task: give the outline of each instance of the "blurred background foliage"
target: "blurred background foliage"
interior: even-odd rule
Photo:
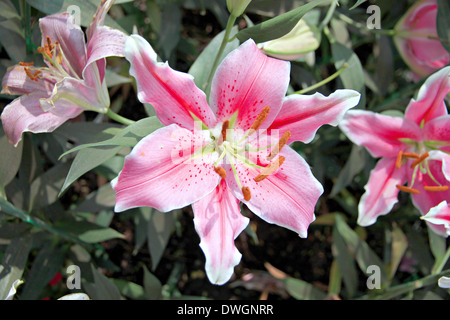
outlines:
[[[161,125],[152,118],[154,111],[150,105],[143,105],[137,100],[133,79],[128,75],[129,65],[125,59],[111,58],[108,62],[107,80],[113,111],[138,122],[128,130],[99,114],[86,112],[79,118],[62,126],[52,134],[25,134],[17,148],[10,146],[0,127],[0,298],[4,297],[16,278],[24,280],[15,299],[54,299],[71,292],[85,292],[93,299],[168,299],[183,298],[206,299],[449,299],[448,292],[438,287],[436,270],[447,249],[448,241],[429,232],[407,195],[402,194],[392,213],[379,218],[376,224],[365,228],[356,225],[358,203],[375,162],[364,149],[351,144],[338,128],[327,126],[321,128],[312,143],[291,145],[306,159],[325,190],[317,205],[316,220],[310,227],[308,238],[302,239],[291,231],[263,222],[244,207],[241,212],[251,219],[250,225],[235,242],[243,257],[229,283],[215,287],[207,279],[204,270],[204,259],[192,221],[193,215],[190,207],[163,214],[151,208],[138,208],[118,214],[113,213],[114,195],[109,183],[122,168],[124,156],[130,152],[130,146],[123,146],[124,139],[132,144]],[[337,78],[315,90],[327,95],[340,87],[359,90],[363,98],[357,107],[378,112],[402,113],[423,82],[416,82],[395,48],[391,36],[365,28],[369,15],[366,11],[367,5],[374,4],[380,7],[382,29],[391,29],[414,1],[366,1],[342,0],[329,16],[329,2],[315,7],[304,17],[310,24],[319,27],[320,45],[317,50],[292,63],[290,93],[309,87],[332,75],[347,62],[348,68]],[[206,78],[218,48],[229,15],[225,0],[118,0],[110,10],[105,24],[129,33],[138,32],[150,42],[163,61],[167,60],[173,69],[193,74],[198,86],[207,91]],[[94,0],[0,0],[0,75],[19,61],[42,63],[36,50],[41,38],[38,23],[39,17],[63,11],[74,5],[80,8],[81,26],[87,27],[100,1]],[[234,33],[305,5],[301,0],[253,0],[245,12],[237,21]],[[66,284],[69,265],[80,266],[81,290],[69,290]],[[369,265],[381,266],[381,289],[370,290],[367,286]],[[94,142],[100,145],[60,156],[74,147]],[[236,38],[227,45],[225,54],[240,45]],[[14,97],[1,95],[0,110]]]

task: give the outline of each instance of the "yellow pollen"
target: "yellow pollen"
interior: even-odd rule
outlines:
[[[227,175],[226,172],[226,170],[222,167],[215,167],[214,170],[222,179],[225,179]]]
[[[258,130],[259,128],[266,119],[270,111],[271,110],[269,106],[267,106],[263,108],[263,109],[258,115],[254,121],[250,129],[252,132]]]
[[[409,193],[416,194],[420,193],[420,191],[416,189],[409,187],[401,185],[396,185],[397,188],[401,191]]]
[[[290,138],[291,136],[291,132],[289,131],[285,131],[287,132],[284,132],[281,138],[277,144],[271,151],[268,157],[267,156],[267,160],[271,161],[281,150],[286,144]]]
[[[259,182],[263,180],[272,174],[279,168],[281,167],[285,160],[285,157],[281,156],[279,156],[275,161],[271,162],[268,166],[264,168],[260,174],[256,177],[254,179],[255,182]]]
[[[249,187],[244,186],[243,188],[242,186],[242,192],[244,196],[244,200],[246,201],[250,201],[251,197],[251,193]]]
[[[449,186],[445,185],[446,186],[424,186],[424,190],[434,192],[446,191],[449,190]]]
[[[411,168],[413,168],[420,164],[421,163],[429,156],[428,152],[423,153],[425,154],[420,155],[420,157],[414,161],[411,165]]]

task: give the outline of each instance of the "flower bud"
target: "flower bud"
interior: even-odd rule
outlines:
[[[450,56],[441,43],[438,38],[436,27],[437,8],[437,4],[436,0],[422,0],[413,5],[399,21],[395,27],[394,42],[400,54],[405,62],[415,73],[421,77],[426,76],[447,65],[450,60]]]
[[[300,19],[296,26],[287,34],[279,38],[262,43],[258,45],[267,55],[280,59],[293,61],[298,59],[304,55],[317,49],[320,44],[320,34],[311,26],[307,24],[305,20]]]
[[[251,1],[252,0],[227,0],[227,7],[229,11],[233,16],[237,17],[243,14],[248,5]]]

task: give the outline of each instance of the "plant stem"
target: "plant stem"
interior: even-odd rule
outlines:
[[[295,92],[292,94],[304,94],[310,91],[320,87],[325,84],[331,81],[336,78],[344,71],[348,68],[348,64],[346,63],[344,63],[342,67],[333,74],[325,79],[311,86]]]
[[[341,13],[336,13],[337,17],[341,20],[361,30],[367,30],[373,33],[377,34],[381,34],[391,36],[397,35],[395,30],[371,29],[367,27],[367,26],[354,20],[347,16]]]
[[[107,116],[113,120],[125,125],[127,125],[127,126],[132,124],[136,122],[134,121],[121,116],[114,112],[109,108],[107,112],[106,113]]]
[[[222,42],[211,69],[210,75],[209,75],[207,84],[208,83],[209,85],[211,82],[216,69],[220,61],[220,59],[226,46],[230,39],[229,39],[231,31],[237,18],[236,16],[232,15],[230,15],[228,19],[224,37],[223,36]]]
[[[440,273],[444,267],[450,257],[450,247],[449,247],[446,252],[444,256],[438,261],[436,261],[435,265],[433,268],[432,273],[435,274]]]

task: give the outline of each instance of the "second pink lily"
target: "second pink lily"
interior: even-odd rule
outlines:
[[[285,97],[289,82],[290,63],[268,57],[261,52],[253,41],[249,40],[228,55],[218,68],[213,79],[209,105],[205,93],[196,87],[191,75],[173,70],[165,63],[157,62],[157,56],[148,42],[138,35],[131,35],[126,42],[125,55],[131,64],[130,73],[137,79],[138,97],[141,102],[149,103],[153,106],[160,121],[167,126],[158,130],[141,140],[126,158],[123,169],[112,184],[116,192],[116,212],[135,207],[146,206],[165,212],[193,204],[195,228],[200,237],[200,245],[206,257],[206,273],[211,283],[224,284],[232,276],[234,267],[242,258],[233,241],[246,227],[249,221],[240,211],[239,201],[243,202],[257,215],[268,222],[283,226],[306,238],[308,225],[314,220],[314,207],[323,190],[321,184],[316,180],[305,160],[286,144],[295,141],[310,142],[321,125],[328,124],[336,126],[346,111],[358,103],[360,94],[351,90],[340,90],[326,97],[318,93],[310,96],[293,95]]]
[[[341,129],[354,143],[364,146],[372,156],[381,158],[371,173],[363,195],[359,204],[359,214],[358,223],[363,226],[373,225],[379,216],[389,213],[397,201],[399,191],[411,192],[413,202],[423,216],[432,210],[431,215],[436,216],[448,215],[449,211],[447,203],[450,203],[450,118],[444,100],[450,90],[450,67],[446,67],[430,76],[422,86],[416,99],[411,100],[406,110],[404,118],[387,116],[368,111],[358,110],[349,111],[340,125]],[[427,221],[432,229],[437,233],[443,236],[447,236],[445,219],[438,223],[430,217]]]

